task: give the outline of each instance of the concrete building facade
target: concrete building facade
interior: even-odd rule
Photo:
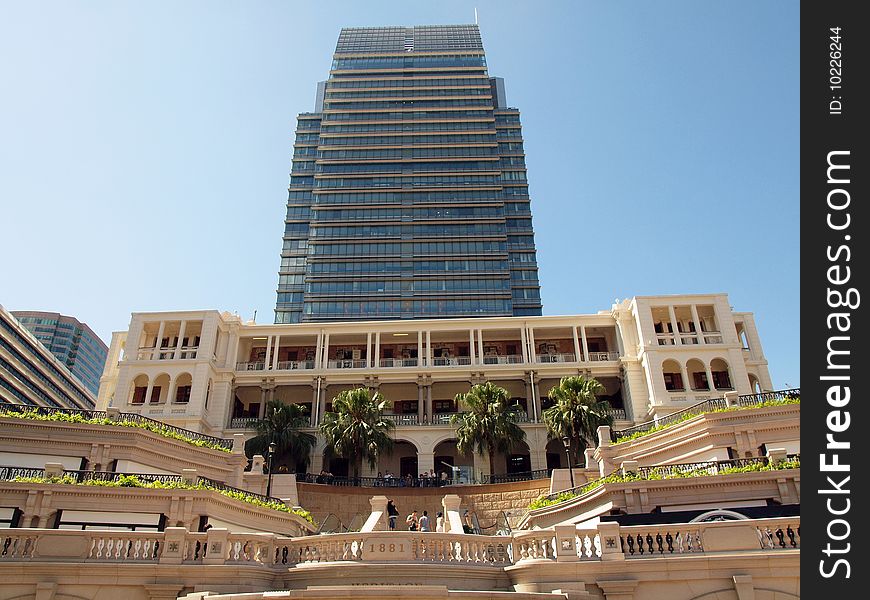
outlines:
[[[549,440],[541,417],[550,391],[562,377],[581,374],[597,378],[606,388],[600,398],[609,400],[618,426],[627,426],[660,417],[731,391],[744,395],[773,389],[755,322],[750,313],[732,311],[726,294],[635,297],[614,304],[610,309],[587,315],[259,325],[245,322],[232,314],[207,311],[133,314],[128,331],[114,333],[97,407],[110,406],[211,435],[252,434],[270,399],[307,407],[313,432],[340,391],[363,386],[381,393],[390,403],[389,417],[397,423],[395,453],[372,471],[415,474],[449,463],[479,475],[489,469],[484,458],[457,456],[450,416],[460,410],[453,398],[476,383],[491,381],[505,388],[522,408],[526,446],[498,459],[494,471],[508,474],[564,467],[559,441]],[[324,443],[321,439],[309,460],[310,473],[334,466],[323,462]]]

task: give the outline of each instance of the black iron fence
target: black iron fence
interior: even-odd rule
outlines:
[[[703,401],[666,416],[631,427],[623,430],[611,432],[611,439],[615,442],[638,433],[645,432],[657,427],[662,427],[682,421],[689,417],[727,408],[729,403],[722,397]],[[800,387],[791,389],[774,391],[738,396],[735,404],[740,407],[752,407],[767,402],[796,398],[800,398]]]
[[[551,470],[547,469],[507,474],[495,474],[484,476],[484,479],[482,483],[488,483],[493,484],[542,479],[550,477]]]
[[[86,483],[90,481],[119,483],[123,488],[126,480],[130,487],[138,487],[136,483],[147,484],[158,482],[166,484],[173,483],[181,483],[185,480],[181,475],[167,474],[129,473],[101,471],[73,470],[64,470],[60,475],[74,479],[76,483]],[[222,482],[199,476],[196,483],[206,489],[230,492],[252,497],[263,502],[284,503],[281,499],[230,486]],[[46,478],[44,468],[12,467],[0,467],[0,481],[13,481],[19,478]]]
[[[669,464],[639,467],[634,473],[641,479],[649,480],[714,475],[726,473],[730,469],[745,467],[754,465],[767,466],[770,458],[762,455],[761,457],[741,458],[716,461],[702,461],[690,463]],[[572,488],[549,494],[545,497],[551,501],[564,494],[580,494],[585,487],[595,484],[597,479]],[[800,461],[800,454],[790,454],[786,456],[786,461]],[[614,470],[607,478],[618,474],[621,470]]]
[[[312,483],[344,487],[440,487],[453,484],[453,480],[449,478],[443,479],[438,476],[429,478],[413,477],[356,477],[336,476],[328,474],[297,473],[297,482]]]
[[[230,450],[234,444],[232,439],[215,437],[167,424],[157,420],[135,413],[119,412],[117,421],[125,421],[151,428],[172,433],[191,440],[205,442],[214,446]],[[47,416],[54,414],[78,415],[83,419],[105,419],[109,418],[107,411],[44,407],[40,406],[16,404],[5,402],[0,402],[0,410],[10,415],[17,413],[34,413]]]
[[[403,487],[420,488],[450,486],[456,483],[452,478],[430,477],[356,477],[336,476],[327,474],[297,473],[297,482],[322,484],[343,487],[386,487],[390,488]],[[488,484],[503,483],[547,478],[551,475],[549,469],[507,474],[485,475],[482,480],[476,483]]]

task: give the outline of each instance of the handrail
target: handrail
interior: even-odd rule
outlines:
[[[228,450],[232,449],[233,439],[215,437],[168,424],[137,413],[119,412],[116,420],[147,424],[159,429],[165,430],[196,441],[203,441]],[[107,411],[63,408],[56,408],[0,402],[0,409],[12,413],[35,412],[41,415],[62,414],[79,415],[84,419],[111,419]]]
[[[705,400],[663,417],[659,418],[622,430],[611,432],[611,438],[613,442],[636,433],[647,431],[656,427],[660,427],[680,421],[690,414],[701,414],[718,409],[728,408],[725,397]],[[800,397],[800,388],[789,389],[738,396],[737,406],[748,407],[770,401],[794,398]]]

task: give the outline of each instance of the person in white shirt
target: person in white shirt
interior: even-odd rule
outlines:
[[[444,520],[443,513],[439,511],[436,516],[436,532],[444,533]]]
[[[418,521],[418,527],[421,532],[428,532],[432,530],[430,530],[428,513],[425,509]]]

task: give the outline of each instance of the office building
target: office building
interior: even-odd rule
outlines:
[[[541,299],[519,111],[507,105],[504,80],[490,75],[477,25],[402,27],[350,28],[341,30],[328,80],[319,84],[315,111],[298,116],[279,276],[275,323],[421,318],[525,316],[541,315]]]
[[[0,306],[0,401],[15,404],[60,408],[93,409],[96,396],[68,366],[44,345],[42,341],[17,320],[13,314]],[[105,354],[100,369],[105,360]]]
[[[32,311],[12,311],[12,313],[24,327],[28,329],[33,335],[77,376],[95,396],[98,392],[99,380],[102,373],[108,351],[108,347],[87,325],[72,317],[50,312]]]

